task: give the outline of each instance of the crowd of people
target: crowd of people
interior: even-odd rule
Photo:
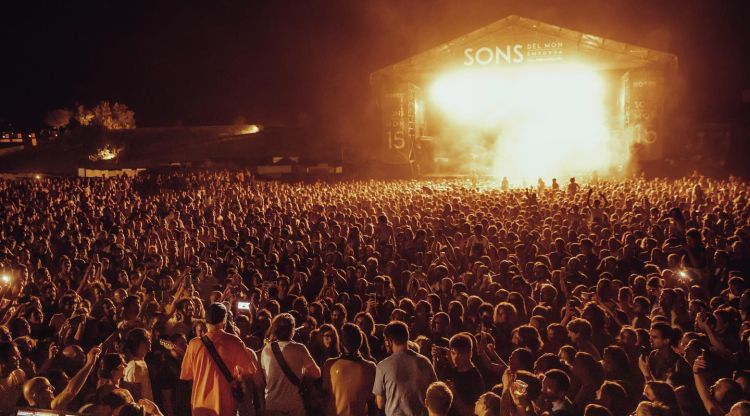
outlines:
[[[143,174],[134,178],[55,178],[0,180],[0,414],[15,414],[17,408],[37,408],[91,415],[421,415],[750,416],[750,226],[749,183],[735,178],[719,180],[695,175],[676,180],[633,178],[578,184],[574,179],[548,188],[541,179],[535,189],[506,189],[505,185],[460,180],[293,183],[258,181],[243,170]]]

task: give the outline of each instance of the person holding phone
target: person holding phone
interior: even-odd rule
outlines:
[[[646,356],[642,356],[639,360],[638,364],[646,380],[667,381],[668,377],[676,378],[681,377],[689,378],[690,372],[690,367],[685,358],[675,352],[673,348],[674,329],[669,324],[662,322],[657,322],[652,324],[649,334],[653,350]]]
[[[47,377],[34,377],[25,382],[23,386],[23,393],[24,397],[30,406],[47,409],[58,410],[65,410],[68,406],[75,398],[84,386],[97,361],[101,350],[100,346],[95,346],[88,351],[84,365],[70,380],[66,386],[59,394],[55,394],[55,390]]]

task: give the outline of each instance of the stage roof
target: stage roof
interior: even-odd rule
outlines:
[[[371,83],[376,83],[385,78],[403,81],[416,80],[447,69],[475,67],[491,67],[578,62],[601,69],[626,69],[642,67],[659,67],[669,71],[677,67],[677,57],[671,54],[572,30],[515,15],[511,15],[468,34],[371,73]]]

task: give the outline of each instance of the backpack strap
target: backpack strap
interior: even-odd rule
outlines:
[[[234,378],[224,362],[221,358],[213,343],[207,336],[203,335],[201,339],[204,345],[207,349],[214,362],[219,368],[219,369],[227,381],[230,385],[234,380]]]
[[[274,355],[281,369],[287,378],[291,383],[297,387],[300,387],[301,381],[297,375],[293,372],[284,358],[281,350],[277,341],[273,341],[271,344],[271,348]]]

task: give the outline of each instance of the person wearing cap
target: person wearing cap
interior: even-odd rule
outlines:
[[[192,381],[191,407],[193,416],[234,416],[237,412],[238,405],[232,396],[231,387],[205,345],[201,338],[196,337],[190,341],[182,363],[180,380]],[[258,371],[257,358],[252,350],[246,347],[240,338],[225,331],[228,313],[226,307],[220,303],[213,303],[206,310],[207,337],[212,342],[225,365],[233,374],[237,378],[249,379]]]

